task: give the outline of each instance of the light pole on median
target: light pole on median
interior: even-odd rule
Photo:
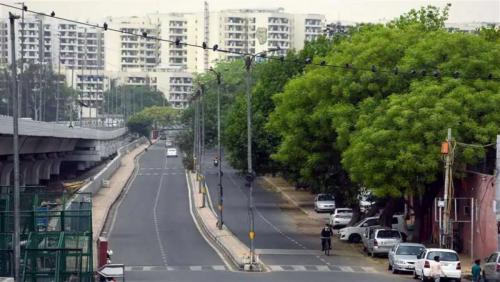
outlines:
[[[251,55],[247,55],[245,58],[246,76],[245,85],[247,101],[247,171],[248,173],[246,177],[247,185],[249,188],[249,194],[248,201],[250,226],[249,227],[250,249],[250,268],[255,264],[255,251],[254,240],[255,236],[254,223],[254,214],[253,191],[253,183],[255,176],[252,166],[252,114],[251,93],[250,89],[251,79],[251,69],[252,63],[256,57],[263,57],[264,59],[266,53],[269,52],[279,51],[280,47],[276,49],[271,49],[255,54]]]
[[[208,69],[216,75],[218,87],[217,90],[217,137],[218,145],[217,143],[218,149],[218,168],[219,202],[218,206],[219,214],[217,225],[219,229],[222,229],[223,223],[223,197],[222,174],[222,160],[221,137],[221,127],[220,104],[220,99],[221,77],[221,73],[216,71],[212,68]]]

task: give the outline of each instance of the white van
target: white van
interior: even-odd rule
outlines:
[[[346,227],[339,230],[340,240],[352,242],[357,243],[361,242],[363,234],[365,234],[368,227],[379,226],[380,224],[379,220],[379,216],[374,217],[368,217],[351,226]],[[396,229],[397,231],[401,232],[403,237],[403,241],[405,241],[407,236],[408,231],[406,221],[404,215],[394,215],[392,221],[392,229]]]

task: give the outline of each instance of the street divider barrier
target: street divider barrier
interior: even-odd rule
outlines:
[[[93,175],[92,181],[89,182],[81,188],[80,188],[79,192],[87,192],[92,193],[92,195],[96,194],[102,187],[107,187],[102,184],[108,183],[109,186],[109,180],[111,177],[121,165],[121,161],[123,156],[127,154],[134,149],[148,141],[143,137],[142,137],[118,149],[116,157],[111,161],[100,171],[94,176]]]
[[[220,231],[217,226],[218,219],[215,211],[207,206],[203,208],[199,207],[202,202],[203,194],[198,191],[197,187],[200,187],[199,180],[195,174],[186,170],[186,176],[188,184],[190,205],[191,212],[200,230],[204,236],[220,255],[222,255],[227,263],[231,264],[232,268],[242,271],[262,272],[266,270],[266,268],[260,260],[257,254],[255,256],[255,262],[251,265],[250,253],[250,249],[242,242],[224,225]]]

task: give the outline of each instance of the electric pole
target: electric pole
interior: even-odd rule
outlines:
[[[218,164],[217,163],[218,169],[218,176],[219,196],[219,200],[218,207],[219,215],[217,225],[220,231],[222,229],[223,223],[223,197],[222,174],[222,159],[221,136],[221,124],[220,101],[221,79],[221,73],[216,71],[212,68],[208,69],[216,75],[218,88],[217,86],[217,146],[218,154],[217,158]]]
[[[200,182],[202,194],[202,204],[201,208],[204,208],[206,205],[206,197],[205,174],[203,168],[203,161],[205,153],[205,122],[204,91],[204,87],[205,86],[201,85],[200,90],[200,97],[201,119],[201,125],[200,146],[200,164],[201,180]]]
[[[447,138],[446,142],[448,147],[448,152],[445,158],[445,172],[444,195],[444,208],[442,224],[441,228],[442,232],[442,237],[441,241],[442,245],[447,246],[449,245],[449,219],[450,203],[449,198],[451,186],[450,184],[452,180],[451,177],[451,164],[453,151],[451,145],[451,128],[448,128]]]
[[[17,72],[15,48],[15,20],[20,18],[9,12],[11,45],[11,56],[12,60],[11,65],[12,79],[12,83],[13,113],[13,133],[14,177],[14,189],[13,193],[14,203],[14,236],[13,240],[14,262],[14,273],[15,281],[21,281],[20,272],[20,210],[19,212],[20,204],[20,171],[19,148],[18,108]]]

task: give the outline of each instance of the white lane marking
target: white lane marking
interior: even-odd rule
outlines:
[[[200,271],[202,270],[202,266],[191,266],[188,268],[192,271]]]
[[[268,267],[273,271],[283,271],[283,268],[279,265],[269,265]]]
[[[306,267],[302,265],[292,265],[294,271],[306,271]]]
[[[297,249],[256,249],[255,252],[260,255],[313,255],[318,256],[316,255],[320,252],[317,250]]]
[[[233,267],[231,263],[229,263],[225,257],[221,252],[207,237],[201,229],[201,227],[197,221],[193,212],[193,208],[192,203],[193,201],[191,179],[190,181],[188,173],[189,174],[188,170],[185,170],[185,174],[189,200],[189,211],[195,225],[198,230],[198,231],[205,240],[218,255],[224,263],[228,269],[232,272],[236,271]]]
[[[166,252],[162,242],[159,229],[159,225],[157,213],[157,209],[159,201],[160,195],[161,189],[162,191],[163,181],[163,176],[162,174],[160,178],[160,182],[156,195],[155,202],[153,208],[153,219],[157,237],[157,240],[159,245],[160,251],[165,268],[168,265],[167,260]]]
[[[216,265],[212,266],[213,269],[217,271],[225,271],[226,269],[226,267],[222,265]]]
[[[328,266],[324,265],[320,265],[316,266],[317,270],[320,271],[330,271],[330,268]]]
[[[338,266],[338,269],[339,267],[341,271],[346,272],[354,272],[354,270],[349,266]]]
[[[364,271],[369,272],[376,273],[377,271],[372,267],[361,267]]]

